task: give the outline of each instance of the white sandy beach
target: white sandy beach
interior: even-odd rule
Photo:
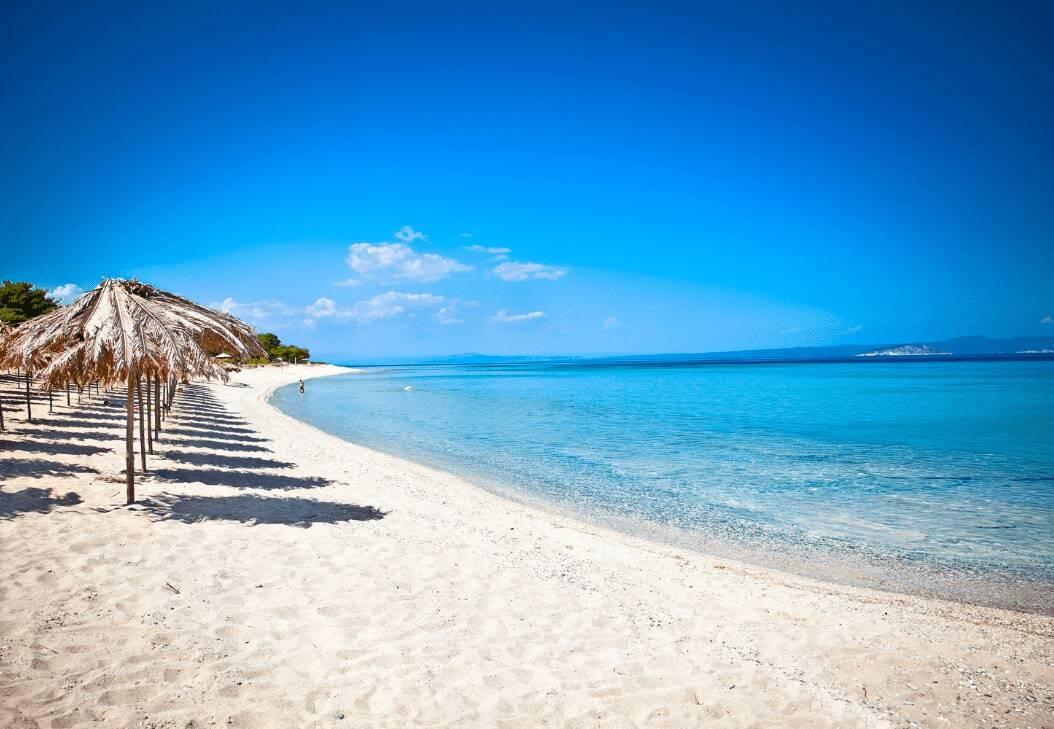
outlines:
[[[826,584],[616,534],[503,500],[448,474],[347,443],[281,414],[264,401],[272,387],[345,369],[303,365],[237,373],[230,384],[191,385],[179,400],[150,464],[158,473],[139,481],[137,506],[123,506],[123,412],[116,406],[62,404],[30,425],[8,409],[0,462],[0,727],[690,727],[1054,727],[1054,618]]]

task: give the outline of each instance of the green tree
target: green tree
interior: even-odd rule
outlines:
[[[286,361],[295,361],[299,362],[309,359],[310,353],[308,349],[290,345],[284,345],[278,336],[272,333],[259,333],[257,338],[261,345],[272,359],[280,358]]]
[[[270,351],[271,357],[279,357],[286,361],[292,361],[301,362],[310,358],[310,353],[308,349],[290,345],[282,345]]]
[[[264,350],[270,354],[271,350],[281,346],[282,344],[278,336],[272,333],[262,333],[257,335],[257,338]]]
[[[28,282],[14,282],[6,280],[0,285],[0,319],[10,324],[18,324],[34,317],[48,312],[58,308],[59,303],[48,296],[48,292],[44,289],[36,287]]]

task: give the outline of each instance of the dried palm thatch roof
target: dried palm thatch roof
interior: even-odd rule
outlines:
[[[2,340],[12,332],[12,327],[5,322],[0,319],[0,340]]]
[[[264,354],[251,327],[232,316],[207,308],[187,299],[135,280],[106,279],[96,288],[84,294],[73,304],[27,321],[0,345],[0,366],[19,367],[34,371],[48,385],[83,381],[87,377],[108,382],[126,381],[131,374],[153,374],[165,377],[205,377],[226,379],[226,373],[210,356],[222,350],[232,351],[243,357],[259,356]]]
[[[134,502],[134,403],[139,389],[140,439],[142,446],[144,430],[141,377],[169,380],[197,377],[227,379],[227,372],[211,356],[227,350],[243,357],[266,356],[251,327],[232,316],[208,308],[136,280],[106,279],[96,288],[80,296],[74,304],[27,321],[0,342],[0,367],[18,367],[34,372],[46,387],[94,381],[126,383],[126,491],[128,504]],[[146,452],[143,448],[143,468],[146,472]]]

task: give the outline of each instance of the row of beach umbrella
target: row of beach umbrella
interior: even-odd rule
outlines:
[[[227,380],[227,372],[215,359],[215,354],[230,353],[239,358],[266,356],[252,327],[231,315],[217,311],[137,280],[110,278],[83,294],[73,304],[26,321],[13,329],[4,324],[0,330],[0,368],[24,370],[28,389],[30,378],[46,391],[74,386],[80,389],[92,383],[126,388],[126,498],[128,504],[134,503],[134,422],[138,405],[143,469],[147,470],[143,426],[144,381],[147,389],[147,401],[155,406],[147,419],[160,431],[161,405],[170,406],[178,383],[194,378]]]

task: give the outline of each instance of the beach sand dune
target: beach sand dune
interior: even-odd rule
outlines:
[[[1054,619],[818,582],[619,535],[502,500],[453,476],[344,442],[280,414],[264,401],[275,385],[339,370],[315,365],[239,372],[230,385],[188,385],[166,426],[135,506],[123,506],[121,407],[88,402],[25,422],[10,408],[0,448],[0,727],[413,727],[903,727],[1054,727]]]

